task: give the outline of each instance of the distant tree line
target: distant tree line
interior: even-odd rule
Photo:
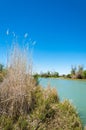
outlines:
[[[86,79],[86,69],[85,71],[83,65],[78,65],[80,66],[71,66],[71,70],[69,74],[67,74],[59,75],[59,73],[55,71],[56,72],[51,72],[49,71],[45,73],[41,72],[43,73],[37,74],[39,73],[34,74],[35,79],[39,78],[37,77],[51,78],[56,78],[61,77],[66,78],[79,79]]]
[[[35,79],[36,78],[39,77],[43,77],[47,78],[51,77],[52,78],[58,78],[59,77],[59,73],[57,72],[53,72],[47,71],[49,72],[38,74],[39,73],[34,74]]]
[[[76,66],[72,66],[71,69],[71,73],[65,76],[68,78],[77,79],[86,79],[86,70],[83,69],[85,68],[81,65],[77,66],[76,68]]]

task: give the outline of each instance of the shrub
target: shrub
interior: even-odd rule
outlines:
[[[49,114],[48,118],[46,117],[44,121],[44,123],[43,121],[40,125],[39,123],[39,127],[38,130],[42,129],[49,130],[54,130],[52,129],[57,130],[57,129],[60,130],[82,130],[82,126],[79,118],[77,114],[76,115],[76,111],[75,108],[68,102],[70,101],[65,100],[67,101],[65,101],[61,103],[53,104],[53,105],[50,110],[51,110],[50,113],[47,114]],[[50,111],[46,111],[48,112]]]

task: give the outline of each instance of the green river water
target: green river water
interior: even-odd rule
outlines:
[[[71,100],[69,101],[73,103],[72,104],[76,107],[77,111],[80,116],[83,126],[85,126],[86,124],[86,81],[82,80],[78,81],[80,80],[74,80],[64,79],[56,78],[58,79],[52,78],[39,78],[39,84],[43,86],[43,87],[47,87],[49,84],[52,88],[53,87],[57,89],[57,92],[61,101],[65,99]]]

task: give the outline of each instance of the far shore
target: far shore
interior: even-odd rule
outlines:
[[[44,78],[48,79],[46,78],[56,79],[60,79],[69,80],[82,81],[86,81],[86,79],[76,79],[70,78],[58,77],[38,77],[40,78]]]

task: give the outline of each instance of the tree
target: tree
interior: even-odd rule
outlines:
[[[0,72],[4,71],[3,70],[3,66],[4,67],[1,63],[0,66]]]
[[[83,73],[83,78],[86,78],[86,70],[84,70]]]
[[[54,77],[59,77],[59,73],[58,72],[54,72]]]
[[[76,76],[78,79],[82,79],[83,77],[83,67],[84,66],[80,65],[79,64],[78,69]]]
[[[74,67],[72,66],[71,69],[71,74],[74,75],[76,74],[76,69],[77,71],[76,66]]]
[[[66,78],[67,76],[67,78],[71,78],[71,74],[67,74]]]
[[[83,66],[81,65],[79,65],[78,68],[78,72],[82,74],[83,70]]]

